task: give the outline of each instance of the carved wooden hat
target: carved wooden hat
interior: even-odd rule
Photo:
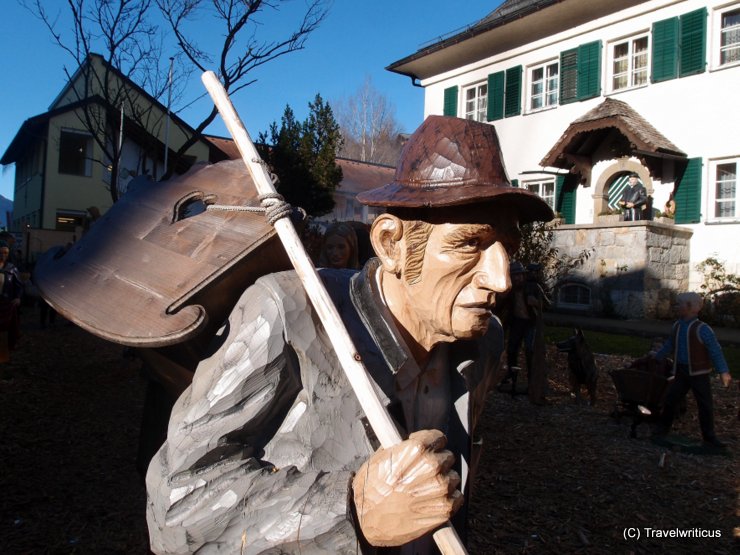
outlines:
[[[528,190],[512,186],[506,174],[496,130],[492,125],[453,117],[432,115],[428,117],[410,138],[404,148],[392,183],[360,194],[357,199],[366,205],[390,208],[448,207],[505,199],[518,208],[520,222],[547,221],[553,219],[553,212],[544,200]]]

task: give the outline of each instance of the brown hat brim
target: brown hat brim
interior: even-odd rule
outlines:
[[[552,209],[542,198],[528,190],[510,186],[487,186],[477,183],[457,186],[453,188],[428,186],[422,189],[395,182],[361,193],[356,198],[365,205],[389,208],[437,208],[457,206],[469,204],[481,204],[490,202],[511,204],[518,210],[520,223],[530,223],[534,221],[551,221],[554,216]]]

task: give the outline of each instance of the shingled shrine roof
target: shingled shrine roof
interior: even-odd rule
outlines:
[[[615,155],[633,155],[663,158],[685,158],[686,154],[663,135],[647,120],[626,103],[612,98],[607,98],[599,105],[571,123],[558,141],[540,162],[542,166],[570,169],[574,164],[572,159],[593,155],[597,148],[608,140],[620,142],[621,152],[614,152]],[[615,137],[615,130],[619,136]]]

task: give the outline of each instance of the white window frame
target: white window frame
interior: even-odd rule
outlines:
[[[527,68],[526,100],[527,112],[532,113],[554,108],[558,106],[559,102],[560,78],[560,69],[559,58],[554,58]],[[544,83],[541,93],[535,94],[533,90],[535,83],[541,81],[545,82]],[[557,71],[554,81],[554,87],[548,87],[553,83],[551,75],[548,75],[548,69],[554,66]],[[542,104],[538,107],[533,106],[536,97],[542,97]],[[535,80],[534,73],[539,70],[542,70],[543,75],[541,79]],[[554,93],[554,100],[550,95]]]
[[[723,69],[740,65],[740,55],[736,61],[727,62],[723,64],[721,61],[722,49],[722,39],[724,34],[722,26],[723,17],[730,12],[740,12],[740,3],[733,3],[721,8],[714,10],[711,21],[711,31],[712,35],[711,46],[710,62],[712,69]]]
[[[481,122],[487,122],[488,82],[484,81],[463,88],[462,102],[463,118]],[[472,98],[468,98],[469,93],[473,93]],[[468,106],[472,100],[472,107]]]
[[[539,196],[555,211],[555,204],[556,184],[555,179],[549,178],[542,178],[533,180],[523,181],[521,187],[536,193]],[[543,194],[543,189],[548,185],[552,187],[551,194]]]
[[[727,158],[712,160],[709,163],[709,173],[707,181],[708,185],[707,212],[709,214],[708,221],[717,222],[736,222],[740,221],[740,156],[732,158]],[[720,181],[717,173],[720,166],[733,165],[735,166],[734,193],[734,200],[728,197],[723,200],[717,196]],[[734,202],[734,214],[727,216],[717,216],[717,203]]]
[[[650,81],[651,55],[651,33],[648,31],[642,31],[609,42],[607,46],[607,59],[606,64],[607,72],[607,89],[608,93],[618,93],[638,88],[646,87]],[[615,48],[626,43],[628,45],[627,62],[627,86],[616,88],[614,83],[615,77],[614,67],[615,61]],[[636,84],[634,78],[636,74],[635,67],[635,62],[636,56],[634,50],[635,42],[642,39],[646,39],[647,43],[645,53],[645,65],[643,65],[645,78],[644,82]]]

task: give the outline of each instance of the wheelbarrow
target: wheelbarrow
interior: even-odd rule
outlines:
[[[641,423],[656,421],[662,409],[668,389],[672,379],[671,372],[672,364],[668,359],[662,362],[647,358],[642,358],[634,361],[629,367],[613,370],[609,372],[617,391],[618,399],[612,416],[618,420],[625,416],[631,417],[632,421],[630,432],[630,437],[637,438],[637,428]]]

